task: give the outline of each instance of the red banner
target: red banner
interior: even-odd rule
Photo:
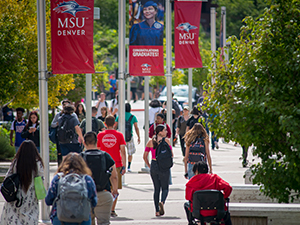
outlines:
[[[201,10],[202,2],[188,1],[175,1],[175,68],[202,68],[202,61],[199,50],[199,45],[198,41],[199,35],[199,28],[200,24]]]
[[[74,0],[70,1],[64,0],[51,0],[51,34],[52,56],[52,73],[55,74],[95,73],[93,59],[93,28],[94,0]]]
[[[129,21],[130,25],[129,50],[129,72],[131,76],[155,76],[164,75],[163,41],[164,21],[164,0],[143,0],[137,1],[133,0],[129,0]]]

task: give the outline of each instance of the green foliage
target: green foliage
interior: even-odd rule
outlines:
[[[224,66],[217,55],[217,69],[211,74],[215,79],[215,83],[211,87],[208,113],[212,115],[217,115],[211,125],[214,131],[227,140],[232,140],[246,146],[253,144],[256,148],[253,153],[260,158],[261,162],[251,167],[254,175],[253,183],[260,185],[264,194],[281,202],[288,202],[299,197],[300,188],[299,184],[300,180],[300,102],[300,36],[300,0],[285,1],[281,0],[274,0],[272,6],[261,16],[255,20],[250,17],[245,19],[245,25],[242,29],[239,39],[231,37],[232,64]],[[294,191],[295,195],[291,196]]]
[[[50,141],[49,142],[49,161],[54,162],[58,161],[57,160],[57,152],[56,145]]]
[[[0,160],[8,159],[9,158],[13,157],[15,153],[15,149],[14,147],[10,145],[10,139],[9,137],[10,131],[7,130],[1,127],[0,128],[0,147],[1,145],[0,152]]]

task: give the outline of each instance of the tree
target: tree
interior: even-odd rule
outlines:
[[[284,1],[280,0],[273,0],[270,8],[265,10],[264,14],[257,19],[249,17],[244,20],[246,25],[242,28],[239,39],[231,37],[231,49],[232,55],[231,64],[224,66],[223,61],[218,60],[217,69],[211,74],[215,79],[215,83],[210,85],[210,97],[208,111],[214,118],[212,129],[227,140],[233,140],[245,146],[254,145],[256,149],[252,152],[262,160],[251,167],[254,178],[253,182],[261,186],[262,192],[269,197],[278,199],[279,202],[288,202],[299,197],[300,187],[300,138],[300,46],[300,21],[299,0]]]

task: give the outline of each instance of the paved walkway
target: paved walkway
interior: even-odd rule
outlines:
[[[142,157],[144,150],[144,137],[143,130],[141,130],[141,144],[137,146],[137,153],[133,156],[132,169],[133,172],[125,174],[124,180],[125,184],[122,190],[119,191],[120,195],[116,210],[118,217],[111,219],[111,224],[187,224],[183,205],[185,201],[185,185],[187,181],[184,177],[184,170],[180,146],[178,144],[173,148],[174,152],[174,165],[172,169],[172,185],[170,185],[170,191],[165,206],[165,215],[159,218],[155,217],[155,213],[153,201],[153,185],[149,174],[144,173],[140,173],[141,169],[145,166]],[[242,149],[240,146],[235,147],[232,142],[228,143],[223,143],[220,141],[218,150],[211,150],[213,166],[213,172],[217,174],[232,185],[239,185],[244,184],[244,180],[243,176],[246,169],[242,167],[242,163],[239,159],[241,155]],[[50,163],[50,178],[52,179],[53,175],[57,168],[56,164]],[[0,195],[0,211],[1,213],[4,202],[2,195]],[[248,158],[250,162],[255,159],[249,149],[249,156]],[[2,163],[3,165],[8,163]]]

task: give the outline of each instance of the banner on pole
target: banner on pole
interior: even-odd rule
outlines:
[[[70,1],[64,0],[51,0],[51,34],[52,56],[52,74],[83,73],[94,73],[93,52],[93,24],[94,0],[74,0]]]
[[[165,0],[143,0],[139,1],[135,0],[129,0],[129,19],[130,25],[129,48],[129,71],[130,75],[135,76],[160,76],[164,75],[163,41],[164,21],[164,12]]]
[[[175,34],[175,68],[202,68],[202,61],[199,50],[199,45],[198,41],[199,35],[199,28],[200,24],[201,10],[202,2],[188,1],[175,1]]]

